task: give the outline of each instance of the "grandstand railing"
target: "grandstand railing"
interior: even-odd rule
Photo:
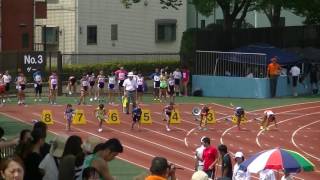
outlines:
[[[243,77],[250,77],[261,78],[266,77],[267,73],[267,58],[266,54],[258,53],[251,53],[231,52],[209,51],[201,51],[197,50],[196,53],[195,74],[198,75],[226,76]]]
[[[5,158],[14,156],[16,148],[16,145],[11,145],[13,146],[9,146],[1,148],[0,149],[0,159],[4,159]]]

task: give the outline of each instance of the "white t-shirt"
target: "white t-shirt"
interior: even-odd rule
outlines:
[[[285,176],[284,174],[281,178],[281,180],[293,180],[292,176],[290,175],[286,177]]]
[[[266,110],[265,112],[264,110],[264,115],[267,116],[268,119],[271,115],[274,115],[274,113],[270,110]]]
[[[181,79],[182,78],[182,74],[181,71],[174,71],[173,73],[174,79]]]
[[[3,75],[4,83],[10,83],[12,78],[11,77],[10,75]]]
[[[299,76],[300,74],[300,68],[296,66],[293,66],[290,71],[291,75],[294,76]]]
[[[108,79],[108,83],[111,84],[115,84],[116,82],[116,77],[114,76],[109,76]]]
[[[202,144],[201,146],[196,149],[195,155],[196,159],[202,159],[203,153],[203,152],[205,148]],[[201,160],[198,160],[198,166],[203,166],[204,164],[205,163]]]
[[[88,86],[89,84],[88,80],[86,79],[82,79],[82,83],[81,81],[82,86]]]
[[[155,80],[153,81],[160,81],[160,75],[154,75],[153,79]]]
[[[42,81],[41,74],[40,76],[39,74],[35,76],[34,80],[37,82],[41,82]]]
[[[238,163],[237,162],[234,166],[233,171],[233,178],[231,179],[236,180],[250,180],[250,173],[248,172],[244,172],[243,170],[239,170],[240,165],[239,167]]]
[[[144,81],[144,78],[142,77],[137,77],[137,85],[143,85]]]
[[[98,82],[100,83],[104,83],[105,81],[105,76],[101,75],[99,75],[98,78]]]
[[[45,172],[45,173],[42,179],[45,180],[57,180],[58,178],[58,169],[53,156],[52,155],[48,153],[45,157],[41,162],[39,165],[39,168],[44,170]]]
[[[124,80],[123,87],[125,87],[125,90],[128,91],[132,91],[136,90],[137,84],[137,82],[133,79],[131,80],[128,78]]]
[[[275,176],[274,171],[267,169],[260,171],[259,174],[259,180],[276,180]]]

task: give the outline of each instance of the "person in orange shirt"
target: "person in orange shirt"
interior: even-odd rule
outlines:
[[[270,80],[270,89],[271,97],[275,97],[276,95],[277,83],[279,75],[280,75],[281,67],[277,62],[277,58],[276,56],[272,58],[271,59],[271,63],[268,65],[267,74],[268,72],[268,76]]]
[[[168,180],[166,179],[176,180],[175,172],[176,168],[173,164],[169,164],[166,158],[160,157],[156,157],[152,160],[150,169],[151,175],[148,176],[144,179],[147,180]]]

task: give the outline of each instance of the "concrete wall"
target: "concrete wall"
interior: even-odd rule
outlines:
[[[192,75],[192,91],[199,88],[203,90],[203,96],[212,97],[227,97],[248,98],[270,98],[269,79],[265,78],[257,78],[235,77],[213,76],[208,76]],[[287,77],[281,76],[278,80],[277,92],[277,96],[292,96],[291,85],[287,83]],[[298,94],[304,94],[311,92],[309,81],[307,78],[305,81],[307,88],[302,84],[298,83]]]

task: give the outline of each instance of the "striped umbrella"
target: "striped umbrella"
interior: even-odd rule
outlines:
[[[313,163],[300,154],[294,151],[289,150],[280,148],[274,148],[274,149],[263,151],[256,154],[251,157],[239,165],[242,170],[246,170],[251,173],[257,173],[262,170],[267,169],[280,170],[284,170],[289,173],[296,173],[302,171],[313,171],[315,167]]]

